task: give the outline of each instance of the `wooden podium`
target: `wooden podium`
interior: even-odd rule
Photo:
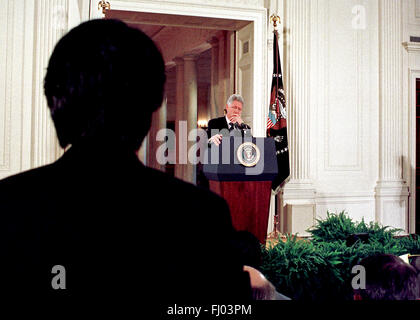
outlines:
[[[277,175],[278,171],[274,140],[270,138],[261,138],[234,136],[223,137],[222,142],[219,146],[212,145],[207,151],[205,158],[208,162],[203,165],[203,172],[209,181],[210,190],[218,194],[226,200],[230,209],[233,225],[236,230],[247,230],[256,236],[263,245],[265,243],[267,232],[272,182]]]

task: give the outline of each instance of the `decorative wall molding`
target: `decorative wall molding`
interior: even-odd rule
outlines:
[[[203,0],[167,0],[163,1],[157,0],[127,0],[119,1],[109,0],[111,6],[111,10],[122,10],[148,12],[170,14],[183,14],[192,16],[221,17],[218,12],[224,11],[226,19],[248,20],[247,16],[253,15],[259,11],[265,11],[264,5],[250,5],[246,3],[242,3],[242,0],[217,0],[213,1]]]
[[[403,42],[402,44],[407,51],[407,52],[412,53],[420,52],[420,43],[418,42]]]
[[[196,6],[205,5],[210,6],[227,8],[231,7],[250,8],[264,8],[264,0],[181,0],[183,1],[177,0],[144,0],[141,2],[151,2],[162,5],[175,3],[176,4],[182,4],[186,6]],[[111,5],[111,9],[113,9],[115,3],[120,1],[109,0]],[[141,1],[131,0],[126,0],[123,2],[135,2],[137,3]]]
[[[311,102],[310,106],[311,118],[311,172],[317,195],[329,193],[339,190],[346,194],[350,194],[355,190],[371,193],[377,180],[378,158],[377,150],[378,146],[378,72],[377,5],[370,1],[364,6],[367,13],[365,25],[353,25],[355,17],[354,10],[354,2],[326,0],[311,1],[312,6],[311,41]]]
[[[363,196],[359,197],[345,196],[339,198],[337,197],[323,197],[316,200],[316,219],[325,219],[327,216],[327,212],[334,213],[339,213],[343,211],[347,213],[352,220],[359,222],[363,220],[367,223],[377,221],[375,214],[375,198],[372,194],[372,196]]]
[[[315,75],[312,84],[313,92],[312,96],[319,97],[312,106],[320,120],[311,122],[318,128],[316,135],[319,139],[317,145],[318,152],[316,157],[319,161],[318,168],[318,177],[324,179],[340,175],[356,177],[366,177],[366,173],[372,169],[371,156],[372,147],[375,143],[373,129],[375,121],[375,111],[377,104],[372,97],[377,98],[374,93],[377,88],[375,84],[376,80],[375,50],[377,46],[374,14],[365,18],[369,23],[364,28],[358,29],[352,26],[354,15],[352,11],[354,4],[350,2],[342,2],[319,0],[317,12],[318,20],[314,25],[318,27],[315,38],[314,49],[313,57],[318,60],[318,67],[311,73]],[[374,12],[375,7],[365,9]]]
[[[408,0],[409,4],[409,18],[408,20],[410,24],[416,25],[420,25],[420,0]]]
[[[337,73],[337,69],[329,67],[325,78],[324,88],[330,92],[325,95],[327,99],[325,114],[325,136],[326,140],[325,147],[325,155],[324,171],[362,171],[362,143],[363,119],[364,111],[362,106],[363,102],[363,56],[362,56],[364,44],[362,41],[362,36],[360,32],[353,32],[351,36],[351,48],[349,51],[353,60],[350,62],[346,59],[346,67],[352,67],[347,74],[343,74],[343,78],[349,78],[351,84],[346,88],[340,88],[334,87],[334,80],[331,81],[332,73]],[[338,90],[342,91],[347,90],[353,93],[354,101],[344,102],[342,106],[332,103],[329,98]],[[350,148],[354,156],[348,157],[344,160],[336,156],[339,151],[337,147],[337,142],[338,138],[336,132],[339,125],[342,130],[346,130],[345,139],[340,139],[341,149]],[[336,41],[330,42],[328,38],[334,31],[329,24],[329,29],[325,31],[326,40],[324,44],[327,48],[327,56],[326,61],[330,61],[332,54],[333,47],[330,43],[336,43]],[[355,122],[354,127],[350,127],[343,126],[343,117],[350,123]],[[337,108],[342,108],[341,112],[337,112]],[[353,115],[348,118],[347,115]]]

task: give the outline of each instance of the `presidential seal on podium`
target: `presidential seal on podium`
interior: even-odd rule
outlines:
[[[248,167],[252,167],[256,165],[260,159],[260,151],[257,145],[251,142],[244,142],[238,147],[236,155],[239,162],[244,166]]]

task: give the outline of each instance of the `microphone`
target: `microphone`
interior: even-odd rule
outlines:
[[[243,123],[239,124],[237,121],[234,125],[235,127],[236,128],[240,130],[245,130],[250,129],[250,126],[246,125],[248,124]]]
[[[239,124],[240,128],[240,129],[245,130],[250,129],[250,126],[244,123],[243,122],[240,126]]]
[[[236,122],[234,123],[230,123],[231,126],[235,129],[242,130],[240,131],[245,130],[251,129],[250,126],[244,123],[238,124],[240,123]]]

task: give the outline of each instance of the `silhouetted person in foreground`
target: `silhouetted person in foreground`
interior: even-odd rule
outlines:
[[[419,285],[417,281],[417,273],[413,266],[404,262],[401,258],[390,254],[379,254],[362,259],[359,264],[365,268],[366,289],[355,289],[354,300],[415,300],[420,298],[419,293]]]
[[[45,79],[45,94],[61,147],[70,147],[55,163],[0,180],[0,291],[19,295],[28,293],[94,297],[105,296],[112,299],[131,298],[139,304],[145,300],[160,303],[245,301],[251,297],[249,277],[236,255],[231,242],[234,232],[227,204],[220,197],[142,165],[135,155],[150,127],[152,114],[162,103],[165,79],[165,66],[161,55],[152,40],[140,31],[116,20],[96,20],[83,23],[66,34],[57,44],[50,59]]]

